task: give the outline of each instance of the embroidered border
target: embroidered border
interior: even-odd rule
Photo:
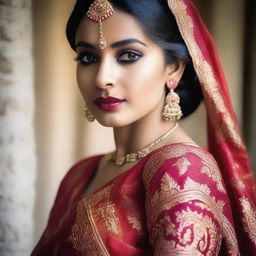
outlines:
[[[254,244],[255,246],[256,244],[256,211],[254,211],[249,201],[246,197],[241,197],[239,200],[242,207],[242,211],[244,216],[242,220],[246,230],[245,230],[249,235],[249,237]]]
[[[164,148],[161,151],[157,152],[150,157],[144,167],[143,176],[143,181],[145,185],[146,188],[149,187],[150,182],[153,177],[159,168],[167,159],[172,158],[180,157],[188,153],[192,153],[196,155],[202,160],[202,164],[203,164],[208,167],[211,171],[211,173],[210,178],[214,178],[213,181],[217,183],[217,187],[218,187],[220,191],[224,192],[225,191],[221,182],[221,175],[218,167],[215,161],[211,155],[206,153],[203,149],[197,146],[189,146],[185,144],[179,144],[175,145],[171,145]],[[209,175],[209,171],[207,174]]]
[[[182,36],[188,48],[193,61],[194,67],[198,75],[200,81],[205,92],[207,97],[205,97],[208,101],[208,106],[211,107],[212,105],[214,111],[212,112],[216,119],[219,118],[217,114],[221,114],[223,119],[224,136],[230,138],[233,143],[239,148],[243,148],[245,147],[240,135],[237,125],[234,122],[229,111],[226,106],[220,93],[219,89],[220,87],[218,82],[214,75],[212,68],[209,63],[205,60],[201,51],[196,41],[194,34],[194,29],[193,22],[191,18],[187,13],[186,4],[181,0],[168,0],[168,4],[172,12],[176,18],[177,23]],[[223,139],[219,127],[215,126],[215,128],[218,132],[219,140]]]
[[[202,184],[195,182],[192,178],[187,178],[183,189],[170,177],[168,173],[165,173],[161,180],[161,186],[160,191],[157,190],[151,198],[147,198],[146,203],[146,210],[148,218],[148,225],[149,229],[153,230],[158,217],[165,211],[170,209],[175,206],[183,203],[190,202],[197,200],[196,205],[211,212],[220,225],[225,240],[227,244],[227,248],[232,255],[237,255],[239,251],[236,236],[233,227],[227,218],[222,212],[225,202],[220,200],[218,201],[213,197],[212,199],[210,196],[210,190],[206,184]]]

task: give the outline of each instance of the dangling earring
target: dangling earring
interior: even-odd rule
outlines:
[[[167,84],[167,86],[170,90],[170,91],[166,97],[166,104],[163,111],[162,116],[164,120],[169,121],[175,122],[179,120],[182,116],[183,115],[179,104],[180,103],[180,99],[178,94],[174,92],[174,88],[176,87],[176,82],[174,79],[170,79]]]
[[[95,119],[95,118],[91,113],[86,105],[85,106],[84,111],[84,115],[87,119],[89,122],[93,122]]]

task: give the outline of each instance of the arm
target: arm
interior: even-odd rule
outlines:
[[[218,171],[213,162],[209,162],[209,158],[205,161],[191,153],[169,158],[158,166],[154,161],[153,166],[148,164],[144,171],[144,182],[146,189],[146,209],[149,235],[151,243],[154,249],[154,255],[218,255],[222,241],[223,227],[221,210],[224,205],[224,201],[217,200],[218,194],[214,195],[215,190],[222,188],[224,194],[224,190],[217,176]],[[208,168],[208,177],[205,173]],[[215,176],[209,174],[215,172]]]

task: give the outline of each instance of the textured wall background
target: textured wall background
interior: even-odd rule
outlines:
[[[33,219],[32,217],[34,200],[35,157],[34,130],[33,118],[34,108],[33,74],[32,59],[32,35],[31,4],[31,0],[0,0],[0,38],[1,42],[0,47],[0,256],[22,256],[29,255],[32,246],[33,230]]]

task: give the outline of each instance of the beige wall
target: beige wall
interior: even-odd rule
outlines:
[[[34,0],[34,24],[35,60],[36,64],[35,71],[36,81],[35,85],[36,93],[36,125],[38,165],[37,196],[35,214],[36,231],[35,240],[39,237],[44,227],[60,180],[72,164],[85,156],[110,150],[114,148],[111,129],[104,128],[97,124],[88,124],[83,117],[83,102],[76,86],[75,73],[74,53],[70,50],[65,38],[64,30],[67,18],[72,6],[72,1],[57,0],[53,1],[47,0]],[[237,113],[241,118],[241,72],[242,44],[241,40],[242,26],[241,22],[243,10],[241,0],[238,4],[220,5],[223,1],[214,0],[212,3],[214,7],[211,11],[211,16],[205,14],[209,10],[204,1],[197,0],[201,7],[206,10],[204,15],[209,17],[208,23],[210,25],[219,49],[225,72],[231,85],[232,97]],[[182,121],[182,125],[193,138],[201,145],[206,146],[205,136],[206,132],[204,107],[202,105],[193,116],[186,120]],[[233,18],[235,12],[236,19]]]
[[[65,23],[71,8],[71,1],[57,1],[44,1],[36,0],[33,7],[34,11],[34,49],[35,71],[35,84],[36,112],[35,121],[37,145],[38,170],[36,188],[37,186],[37,193],[35,211],[35,224],[36,240],[46,223],[46,221],[52,201],[56,191],[56,185],[73,160],[75,132],[73,125],[76,121],[75,113],[77,95],[74,74],[75,71],[72,59],[72,53],[69,49],[65,39],[64,33]]]
[[[223,66],[224,70],[228,83],[231,95],[233,106],[241,126],[242,124],[242,110],[243,88],[242,84],[243,82],[243,52],[244,44],[243,46],[244,34],[244,0],[236,0],[234,5],[234,0],[214,0],[214,5],[212,5],[212,11],[213,15],[212,28],[211,30],[220,54],[220,59]]]
[[[36,172],[35,142],[33,121],[34,107],[34,97],[32,47],[32,29],[31,0],[24,0],[20,1],[0,1],[0,256],[25,256],[29,255],[32,245],[33,229],[34,223],[32,218],[35,192],[34,183]]]

